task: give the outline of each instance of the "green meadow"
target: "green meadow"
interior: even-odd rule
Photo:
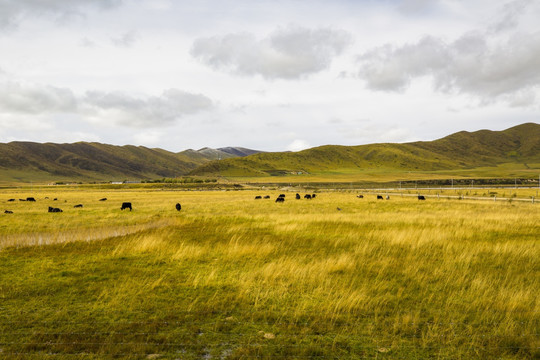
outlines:
[[[364,199],[357,198],[358,191],[318,191],[315,200],[294,200],[295,191],[265,190],[235,191],[179,191],[154,188],[130,188],[52,187],[0,189],[0,338],[0,358],[19,359],[319,359],[540,359],[540,205],[532,202],[463,200],[430,197],[420,202],[413,191],[391,194],[390,200],[376,200],[375,192],[364,192]],[[492,191],[516,200],[537,196],[536,189],[474,189],[476,196],[492,196]],[[123,200],[133,202],[133,211],[119,209]],[[287,195],[283,204],[273,202],[280,192]],[[48,206],[60,207],[63,213],[47,213]],[[271,195],[271,200],[253,200],[256,195]],[[17,201],[33,195],[37,202]],[[445,190],[442,195],[452,195],[458,190]],[[178,202],[183,206],[179,213],[173,206]]]

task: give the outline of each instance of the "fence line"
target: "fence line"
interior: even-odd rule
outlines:
[[[497,201],[506,201],[511,202],[513,201],[530,202],[533,204],[538,203],[538,200],[534,197],[527,199],[523,198],[519,198],[497,197],[498,196],[490,197],[482,197],[474,196],[456,195],[426,194],[419,191],[415,194],[404,193],[402,192],[398,192],[394,189],[370,189],[364,191],[373,194],[378,194],[391,195],[405,197],[416,197],[420,195],[424,196],[426,198],[446,199],[465,200],[470,200]],[[415,191],[420,189],[411,189],[406,191],[416,190]],[[428,190],[434,190],[433,188]]]
[[[64,336],[69,335],[97,337],[102,336],[127,335],[133,336],[166,335],[162,332],[116,332],[114,331],[106,332],[21,332],[4,332],[4,334],[10,335],[53,336]],[[322,338],[330,336],[342,338],[348,338],[362,336],[368,336],[373,339],[372,332],[349,334],[351,335],[337,334],[301,333],[280,332],[281,336],[294,337],[309,337]],[[389,333],[387,337],[394,338],[455,338],[461,336],[470,336],[470,332],[454,332],[450,334],[431,335],[423,334],[395,334]],[[196,334],[200,336],[202,334],[214,334],[245,337],[258,336],[257,332],[245,333],[227,332],[208,330],[197,332],[188,330],[181,332],[175,332],[174,335],[183,334]],[[528,333],[518,334],[514,333],[508,334],[499,334],[475,333],[474,337],[491,338],[499,338],[508,336],[517,337],[527,337],[531,336],[538,337],[540,333]]]

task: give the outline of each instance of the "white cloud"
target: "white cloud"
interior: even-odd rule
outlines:
[[[49,131],[54,130],[55,126],[51,123],[46,121],[41,117],[38,116],[34,117],[21,117],[20,114],[7,114],[0,117],[0,129],[9,130],[9,133],[14,133],[18,132],[43,134],[45,131]]]
[[[34,84],[27,84],[19,82],[9,81],[0,81],[0,113],[40,114],[58,112],[62,113],[75,111],[77,107],[77,99],[71,90],[64,88]]]
[[[398,48],[388,44],[369,51],[359,57],[358,61],[360,65],[359,76],[366,81],[369,88],[373,90],[394,91],[401,91],[407,88],[412,78],[425,75],[434,70],[445,67],[448,60],[447,48],[441,40],[431,37],[425,37],[416,44],[408,44]]]
[[[127,93],[117,92],[90,91],[81,97],[77,97],[70,89],[38,84],[19,82],[11,80],[4,80],[0,79],[0,114],[9,115],[29,115],[39,117],[46,115],[59,117],[67,114],[82,119],[97,119],[102,122],[130,127],[149,127],[169,125],[184,116],[196,113],[214,108],[212,100],[204,95],[194,94],[176,89],[165,90],[160,96],[135,96]]]
[[[142,144],[148,146],[158,146],[163,140],[166,136],[166,133],[159,131],[151,130],[153,131],[147,131],[136,133],[133,137],[135,141],[135,143]]]
[[[101,119],[108,122],[113,122],[120,125],[132,127],[150,127],[167,125],[172,123],[185,115],[193,114],[210,109],[214,107],[212,100],[203,95],[190,93],[175,89],[170,89],[163,92],[162,96],[146,97],[136,97],[129,94],[118,92],[108,92],[92,91],[87,93],[84,100],[88,112]]]
[[[311,147],[309,143],[307,141],[300,139],[295,139],[294,141],[289,144],[286,148],[288,151],[292,151],[295,152],[307,149]]]
[[[536,94],[532,91],[522,91],[520,92],[515,93],[517,94],[513,94],[507,98],[507,101],[511,107],[528,107],[533,106],[536,104],[537,98]]]
[[[390,142],[406,142],[414,140],[414,137],[410,130],[396,125],[386,125],[382,127],[378,124],[370,123],[359,127],[352,124],[345,124],[348,126],[339,127],[339,132],[343,134],[347,138],[352,139],[358,143],[367,143]]]
[[[342,53],[345,48],[351,43],[351,36],[344,31],[328,29],[317,29],[313,30],[295,27],[288,27],[277,30],[265,39],[258,40],[251,33],[241,33],[196,39],[191,50],[192,56],[214,69],[233,73],[239,75],[259,75],[267,79],[297,79],[328,69],[334,57]]]
[[[84,8],[95,7],[102,9],[111,8],[120,4],[123,0],[49,0],[45,1],[35,0],[0,0],[0,29],[5,28],[16,27],[26,17],[30,15],[36,16],[47,15],[51,15],[58,20],[76,15],[80,15]]]
[[[453,42],[447,43],[442,39],[430,37],[423,38],[415,44],[409,44],[398,47],[387,45],[367,52],[358,58],[360,69],[357,75],[364,80],[369,90],[404,91],[414,79],[424,76],[432,77],[435,88],[444,92],[454,92],[472,95],[487,103],[524,91],[535,91],[540,85],[540,33],[528,34],[516,34],[506,39],[493,39],[484,33],[474,32],[462,36]]]

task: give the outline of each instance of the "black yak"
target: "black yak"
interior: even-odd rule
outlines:
[[[121,208],[121,210],[128,209],[128,207],[131,212],[132,210],[132,206],[131,202],[123,202]]]

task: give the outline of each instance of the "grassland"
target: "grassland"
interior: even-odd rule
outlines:
[[[254,195],[276,195],[284,191],[168,191],[145,189],[109,189],[40,188],[0,190],[0,203],[15,213],[0,215],[0,357],[27,359],[101,359],[105,358],[216,359],[342,358],[411,359],[540,359],[540,278],[539,205],[529,203],[431,199],[421,202],[411,197],[392,196],[390,200],[379,201],[371,194],[360,200],[351,192],[319,192],[315,200],[294,200],[291,192],[283,205],[270,200],[254,200]],[[5,202],[10,198],[23,198],[34,195],[38,202]],[[133,212],[120,211],[121,201],[132,201]],[[518,197],[534,196],[536,189],[517,190]],[[65,212],[56,214],[45,212],[48,205],[61,207]],[[175,202],[183,204],[181,213],[174,210]],[[81,210],[72,207],[77,203],[85,204]]]

